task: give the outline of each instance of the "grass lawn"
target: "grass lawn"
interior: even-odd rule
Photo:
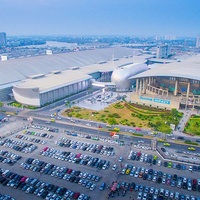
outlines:
[[[18,108],[22,108],[22,107],[30,109],[36,109],[38,108],[34,106],[22,105],[23,104],[16,102],[18,101],[15,101],[11,103],[8,103],[8,105],[13,106]]]
[[[186,124],[185,129],[184,127],[184,132],[192,135],[196,135],[200,136],[200,116],[196,115],[192,115],[189,120]]]
[[[155,130],[166,133],[171,133],[170,124],[174,124],[177,125],[179,121],[182,116],[182,113],[169,111],[141,106],[132,104],[125,102],[119,102],[113,104],[109,106],[103,110],[97,112],[97,111],[92,110],[75,106],[66,110],[62,113],[65,116],[73,117],[83,119],[102,122],[107,123],[110,118],[115,119],[116,124],[120,124],[135,127],[149,128],[153,128]]]

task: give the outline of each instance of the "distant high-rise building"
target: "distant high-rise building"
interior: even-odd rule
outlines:
[[[0,47],[5,47],[7,45],[6,34],[5,32],[0,32]]]
[[[200,34],[197,38],[196,44],[196,48],[200,48]]]
[[[163,58],[168,58],[169,52],[169,46],[167,45],[159,45],[158,47],[157,45],[156,57],[158,58],[165,59]]]
[[[176,40],[176,36],[174,35],[165,35],[164,39],[167,40]]]

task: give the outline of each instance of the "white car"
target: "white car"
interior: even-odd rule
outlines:
[[[92,184],[90,188],[90,190],[94,190],[96,188],[96,184]]]
[[[91,126],[91,124],[87,123],[86,122],[86,126]]]
[[[193,167],[191,166],[189,166],[189,171],[193,171]]]
[[[143,193],[141,192],[139,192],[137,198],[139,200],[143,199],[142,198]]]
[[[117,169],[117,166],[115,165],[113,165],[112,169],[113,171]]]
[[[172,191],[170,194],[170,198],[174,198],[174,193]]]
[[[121,162],[123,161],[123,158],[121,156],[118,161]]]

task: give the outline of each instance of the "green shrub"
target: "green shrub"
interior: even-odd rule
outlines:
[[[77,118],[81,118],[83,116],[79,113],[77,113],[76,116]]]
[[[194,145],[198,146],[198,143],[196,142],[185,141],[184,143],[187,144]]]
[[[143,137],[145,135],[137,133],[132,133],[132,135],[137,136]]]
[[[124,105],[119,102],[115,104],[114,107],[118,109],[120,109],[124,108]]]

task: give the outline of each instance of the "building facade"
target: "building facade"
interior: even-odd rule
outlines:
[[[167,45],[159,45],[158,47],[157,45],[156,54],[156,58],[163,59],[168,58],[169,52],[169,46]]]
[[[4,32],[0,32],[0,47],[5,47],[7,44],[6,33]]]
[[[200,48],[200,36],[198,36],[196,42],[196,48]]]

